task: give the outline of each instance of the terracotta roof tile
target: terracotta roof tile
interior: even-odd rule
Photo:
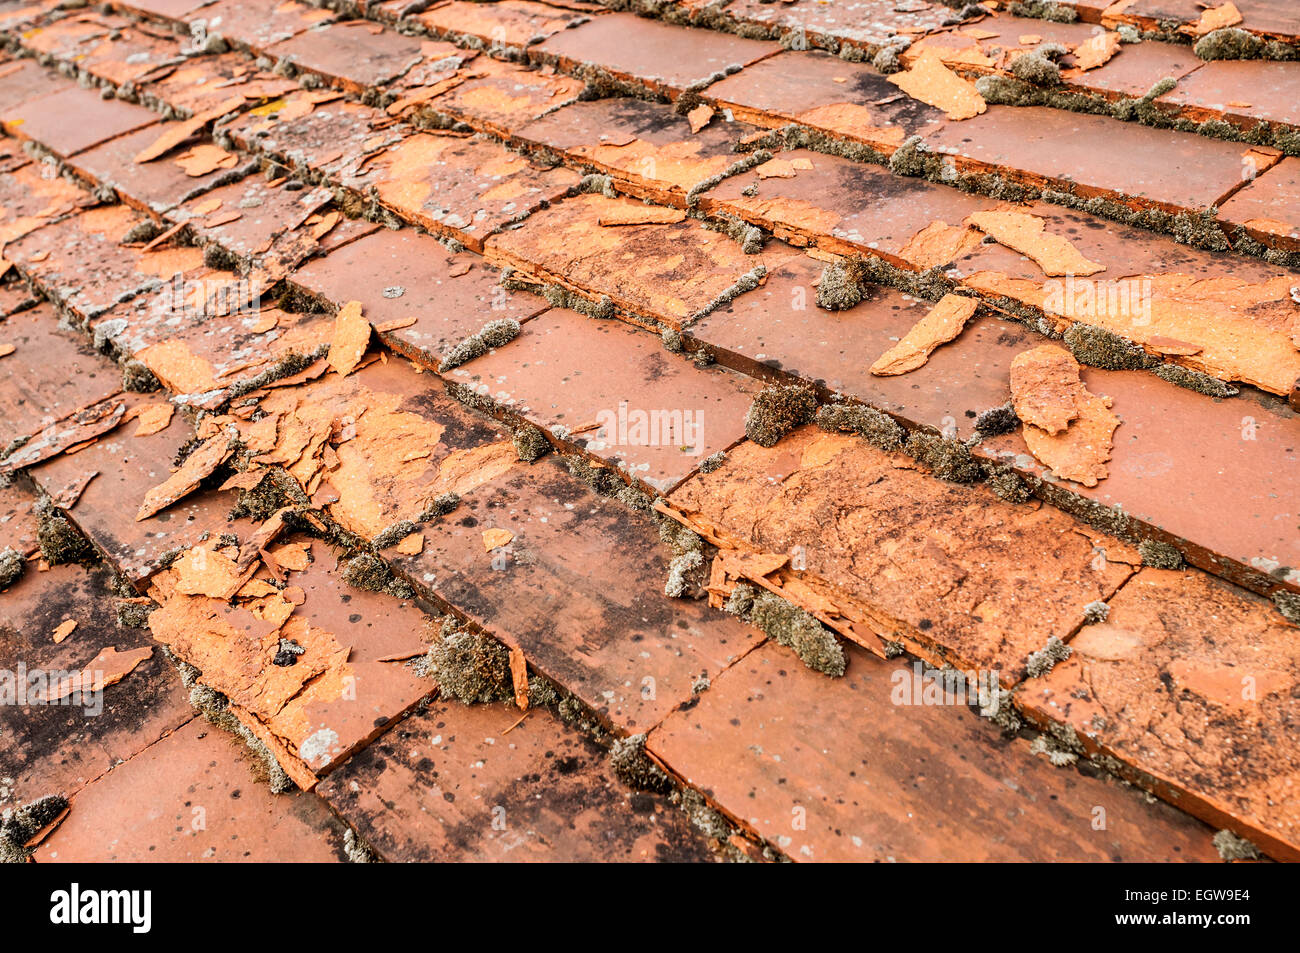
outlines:
[[[41,701],[30,695],[25,703],[0,705],[0,722],[6,738],[6,796],[22,802],[53,793],[70,796],[187,721],[192,715],[181,681],[156,648],[123,679],[94,693],[95,672],[105,682],[104,668],[94,663],[106,649],[124,652],[153,648],[147,630],[118,626],[109,573],[103,568],[89,570],[74,564],[56,566],[42,573],[33,561],[20,581],[6,590],[0,608],[0,645],[9,666],[22,664],[31,677],[26,690],[40,693]],[[74,687],[74,678],[89,668],[89,686],[68,692],[59,703],[44,703],[44,698]],[[53,641],[54,630],[66,620],[75,620],[76,629],[60,643]]]
[[[484,238],[547,203],[556,201],[580,182],[577,174],[565,169],[544,169],[494,143],[448,133],[417,133],[375,156],[364,168],[344,176],[344,184],[361,192],[373,188],[379,202],[404,220],[455,239],[475,250],[481,250]]]
[[[77,86],[71,86],[62,90],[33,98],[7,108],[0,122],[8,134],[23,139],[34,140],[60,157],[70,157],[114,137],[156,122],[157,115],[142,107],[114,99],[104,100],[98,92]]]
[[[269,46],[266,50],[267,55],[291,61],[297,69],[320,74],[349,90],[359,92],[370,86],[383,85],[397,78],[418,62],[422,56],[420,40],[363,20],[330,24],[300,33],[294,37]]]
[[[477,624],[524,651],[532,666],[573,694],[623,732],[647,731],[680,703],[690,700],[697,679],[714,676],[762,639],[755,630],[691,600],[672,600],[663,594],[663,565],[658,563],[658,534],[650,520],[595,494],[553,460],[545,458],[529,467],[518,467],[464,495],[459,508],[426,528],[423,553],[413,556],[389,555],[414,585],[455,606]],[[485,552],[484,531],[496,528],[514,534],[505,547]]]
[[[700,30],[676,28],[627,13],[616,13],[599,17],[578,27],[554,35],[535,48],[535,55],[556,60],[565,67],[581,65],[595,67],[617,79],[638,82],[673,99],[684,90],[729,69],[743,67],[779,51],[777,44]]]
[[[471,252],[454,252],[431,237],[407,230],[395,231],[384,229],[304,265],[292,275],[293,283],[339,307],[351,300],[361,301],[365,315],[391,347],[435,371],[450,351],[490,320],[504,318],[524,321],[546,308],[548,303],[539,297],[508,292],[499,285],[500,274]]]
[[[298,0],[219,0],[188,11],[183,18],[192,29],[196,26],[200,37],[216,35],[228,41],[260,53],[272,45],[297,35],[311,28],[335,21],[336,13]]]
[[[1253,179],[1220,206],[1220,220],[1230,227],[1243,229],[1249,237],[1268,247],[1292,251],[1300,251],[1300,159],[1288,156],[1259,176]]]
[[[410,862],[483,862],[706,861],[710,856],[700,836],[692,831],[686,818],[659,796],[632,793],[613,776],[604,751],[544,709],[529,712],[521,722],[519,712],[497,706],[467,706],[453,701],[438,703],[378,741],[321,785],[319,793],[388,860]]]
[[[1284,860],[1300,858],[1294,797],[1296,758],[1286,726],[1294,716],[1296,678],[1295,628],[1282,622],[1269,604],[1197,572],[1183,573],[1146,568],[1114,597],[1107,620],[1083,628],[1073,641],[1074,655],[1054,668],[1042,684],[1028,684],[1022,697],[1030,715],[1069,727],[1086,747],[1100,746],[1136,771],[1148,773],[1154,786],[1209,823],[1231,827]]]
[[[530,216],[520,228],[504,231],[486,241],[487,257],[522,270],[526,274],[567,287],[594,301],[607,296],[615,305],[645,319],[679,326],[702,314],[757,265],[769,263],[768,255],[746,256],[736,242],[689,219],[669,224],[600,225],[602,215],[609,221],[643,207],[627,198],[610,199],[598,194],[580,194]],[[576,246],[586,249],[583,256],[575,259],[567,250]]]
[[[781,847],[793,860],[830,862],[941,861],[1210,861],[1218,858],[1210,844],[1210,830],[1167,806],[1154,811],[1135,794],[1116,783],[1054,768],[1022,739],[1008,743],[965,709],[966,690],[953,693],[951,706],[897,703],[928,683],[904,661],[885,662],[853,648],[847,676],[833,683],[791,661],[778,646],[766,644],[723,674],[693,709],[675,714],[649,737],[650,750],[693,783],[709,791],[717,806]],[[1098,805],[1106,811],[1106,834],[1098,837],[1090,822]]]
[[[80,334],[59,327],[59,320],[53,308],[42,305],[10,316],[0,326],[2,339],[14,348],[13,353],[0,360],[0,414],[4,421],[0,443],[7,444],[15,438],[31,436],[48,424],[64,419],[118,393],[122,383],[120,371],[111,361],[96,352]]]
[[[701,460],[738,442],[744,435],[743,418],[757,388],[747,379],[720,369],[697,368],[666,351],[659,339],[620,322],[599,322],[567,309],[555,308],[530,321],[516,340],[452,371],[450,377],[543,429],[562,428],[573,432],[577,445],[663,493],[693,472]]]
[[[414,19],[437,35],[456,37],[471,37],[490,46],[524,48],[589,18],[592,11],[572,10],[528,0],[502,0],[489,5],[461,0],[452,0],[415,15]]]
[[[739,119],[772,128],[794,123],[852,141],[864,143],[888,156],[911,135],[926,135],[944,121],[942,112],[901,94],[882,74],[866,65],[849,63],[821,51],[809,52],[784,52],[759,62],[707,88],[704,96],[730,111]]]
[[[988,489],[934,481],[910,457],[880,451],[859,439],[810,426],[795,431],[770,450],[748,442],[732,450],[720,470],[692,478],[669,496],[669,505],[693,522],[698,517],[734,546],[764,553],[802,552],[807,574],[847,597],[837,610],[847,627],[904,644],[933,662],[997,671],[1006,685],[1022,677],[1027,656],[1054,635],[1064,640],[1082,623],[1086,604],[1109,598],[1133,570],[1114,558],[1099,560],[1087,534],[1067,516],[1045,507],[1025,509],[998,500]],[[1032,568],[1023,561],[1027,552],[1035,554]]]
[[[343,825],[311,794],[275,795],[259,780],[257,758],[219,729],[197,717],[79,794],[67,819],[40,845],[36,856],[39,863],[163,862],[168,863],[231,862],[323,863],[345,860]]]

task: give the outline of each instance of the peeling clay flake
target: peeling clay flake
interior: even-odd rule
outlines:
[[[362,304],[358,301],[349,301],[339,310],[336,320],[334,337],[327,358],[328,364],[342,376],[346,376],[356,369],[369,344],[371,329],[369,322],[362,316]]]
[[[62,643],[76,628],[78,624],[77,620],[67,619],[60,623],[53,633],[53,642],[57,644]]]
[[[633,205],[621,205],[599,215],[598,224],[603,227],[648,224],[672,224],[683,221],[686,216],[685,211],[661,206]]]
[[[1219,6],[1206,9],[1202,12],[1198,22],[1183,29],[1195,36],[1203,36],[1216,30],[1240,24],[1244,18],[1234,3],[1229,2]]]
[[[153,435],[167,428],[173,416],[174,408],[170,403],[159,403],[147,405],[137,408],[127,416],[133,415],[139,422],[133,436],[138,437]]]
[[[981,230],[1001,244],[1028,257],[1041,267],[1047,277],[1089,276],[1105,270],[1106,266],[1086,259],[1067,239],[1045,232],[1045,222],[1039,217],[1020,211],[986,211],[972,214],[964,222]]]
[[[1100,67],[1110,60],[1120,49],[1121,41],[1118,33],[1110,31],[1096,34],[1086,41],[1078,45],[1073,52],[1076,70],[1084,71]]]
[[[514,534],[510,531],[502,529],[489,529],[482,533],[485,552],[489,552],[506,545],[513,540]]]
[[[1011,369],[1011,386],[1013,405],[1024,424],[1022,436],[1031,454],[1057,476],[1092,488],[1108,476],[1107,462],[1113,448],[1112,436],[1121,421],[1110,409],[1111,398],[1090,393],[1079,378],[1079,365],[1072,355],[1056,345],[1042,345],[1016,356]]]
[[[948,293],[902,338],[870,367],[872,374],[878,376],[900,375],[923,366],[932,352],[941,345],[957,337],[977,308],[977,301],[971,297]]]
[[[687,117],[692,134],[697,133],[707,126],[715,114],[713,110],[709,105],[701,104],[688,112]]]
[[[974,85],[950,70],[933,50],[925,50],[910,69],[887,77],[889,82],[895,85],[913,98],[944,111],[948,118],[956,120],[969,119],[986,111],[987,104]]]

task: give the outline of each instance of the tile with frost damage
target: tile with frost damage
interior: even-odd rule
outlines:
[[[901,642],[922,657],[997,673],[1006,685],[1023,677],[1026,657],[1053,636],[1066,640],[1083,620],[1085,605],[1108,597],[1131,574],[1131,567],[1114,559],[1099,559],[1087,529],[1059,511],[1037,504],[1003,503],[984,485],[962,485],[936,479],[910,458],[880,451],[856,436],[828,433],[812,425],[797,429],[768,450],[748,441],[731,451],[721,469],[693,477],[668,496],[672,508],[712,524],[723,538],[770,554],[801,553],[806,579],[815,589],[825,590],[841,616],[883,638]]]
[[[421,40],[367,20],[354,20],[329,24],[317,29],[311,29],[267,48],[266,56],[289,60],[301,71],[319,74],[352,92],[359,94],[372,87],[382,86],[398,78],[421,59]]]
[[[677,705],[692,698],[692,687],[701,676],[712,677],[763,638],[755,630],[696,601],[670,599],[663,593],[669,556],[652,521],[619,503],[596,495],[549,455],[526,469],[514,470],[464,496],[458,509],[425,527],[425,549],[417,556],[386,555],[414,584],[452,605],[486,630],[523,649],[531,666],[576,696],[619,729],[631,733],[648,730]],[[483,532],[496,528],[513,534],[509,543],[486,552]]]
[[[414,134],[374,157],[364,168],[344,176],[342,184],[361,193],[373,189],[378,201],[408,222],[462,242],[467,247],[480,252],[485,237],[546,204],[557,201],[580,182],[580,175],[565,168],[544,168],[494,142],[449,132]]]
[[[773,129],[793,123],[869,146],[888,156],[911,135],[925,135],[944,121],[943,112],[900,93],[880,72],[864,64],[854,64],[822,51],[787,51],[759,62],[705,89],[705,99],[731,111],[736,119]]]
[[[606,297],[615,305],[649,322],[660,321],[678,328],[710,310],[723,295],[733,291],[758,264],[774,265],[771,255],[745,255],[737,242],[688,218],[670,224],[600,224],[640,213],[647,207],[628,198],[610,199],[598,194],[580,194],[534,214],[521,227],[497,234],[486,242],[487,258],[518,269],[545,282],[556,283],[596,302]]]
[[[1270,603],[1194,570],[1183,572],[1144,568],[1111,601],[1107,619],[1084,627],[1072,642],[1073,654],[1042,679],[1027,683],[1019,699],[1034,720],[1046,725],[1059,722],[1088,748],[1116,758],[1134,781],[1216,827],[1228,827],[1280,861],[1300,859],[1300,821],[1296,797],[1298,759],[1293,741],[1300,665],[1297,660],[1296,627],[1285,622]]]
[[[687,118],[676,114],[671,106],[628,98],[615,98],[570,104],[518,130],[517,139],[568,156],[572,164],[613,175],[628,194],[683,207],[687,193],[698,184],[724,171],[745,157],[735,149],[739,140],[755,131],[753,126],[716,116],[696,133]]]
[[[755,376],[789,375],[862,400],[899,417],[966,439],[972,435],[975,417],[1007,401],[1009,365],[1018,352],[1037,343],[1037,336],[1015,322],[985,315],[971,318],[957,338],[933,350],[923,367],[891,378],[871,375],[869,367],[930,311],[934,304],[879,285],[870,286],[862,302],[846,310],[828,311],[816,305],[816,286],[825,264],[802,254],[781,262],[768,275],[764,284],[712,312],[691,328],[690,335],[705,344],[721,363]]]
[[[589,18],[591,13],[525,0],[500,0],[491,4],[452,0],[445,3],[434,4],[431,8],[415,15],[414,19],[435,34],[455,38],[474,38],[490,46],[524,48]]]
[[[1300,417],[1277,400],[1249,394],[1232,400],[1214,400],[1141,372],[1083,368],[1082,378],[1090,392],[1107,396],[1123,424],[1115,432],[1108,477],[1091,488],[1062,480],[1057,485],[1097,506],[1112,507],[1169,535],[1196,565],[1232,580],[1258,574],[1300,591],[1300,541],[1293,529],[1300,519],[1291,488],[1300,470]],[[986,440],[980,450],[1031,476],[1052,479],[1043,466],[1032,458],[1019,431]]]
[[[382,229],[301,266],[291,277],[292,283],[338,307],[352,300],[361,301],[364,314],[391,348],[434,370],[456,345],[494,319],[526,320],[548,307],[544,298],[501,288],[500,273],[471,251],[454,252],[436,239],[409,229],[396,230]]]

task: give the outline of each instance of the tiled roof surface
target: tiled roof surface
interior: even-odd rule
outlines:
[[[959,10],[925,0],[355,2],[140,0],[104,4],[0,3],[0,590],[0,808],[0,856],[20,860],[1194,860],[1300,857],[1300,14],[1288,0],[997,3]]]

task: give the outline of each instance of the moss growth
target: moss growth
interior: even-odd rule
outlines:
[[[234,400],[274,382],[299,373],[307,369],[311,364],[327,355],[329,348],[329,344],[323,344],[308,353],[291,352],[280,358],[275,365],[253,377],[233,384],[227,391],[227,400]]]
[[[817,305],[831,311],[847,310],[859,304],[864,298],[865,278],[861,262],[854,259],[845,259],[827,263],[817,284]]]
[[[1192,50],[1198,58],[1209,61],[1222,60],[1256,59],[1265,55],[1265,43],[1260,37],[1236,27],[1228,27],[1212,31],[1196,42]]]
[[[1182,555],[1177,548],[1169,543],[1148,539],[1140,542],[1138,547],[1143,565],[1159,569],[1176,570],[1182,568],[1184,563]]]
[[[975,419],[974,428],[976,434],[985,439],[1014,431],[1021,423],[1011,402],[1009,401],[1003,405],[986,410],[978,414]]]
[[[894,420],[886,414],[868,405],[835,403],[821,406],[817,411],[815,421],[820,428],[832,432],[855,433],[880,449],[889,452],[901,450],[907,432]]]
[[[1052,22],[1065,23],[1074,23],[1078,18],[1078,12],[1073,6],[1052,2],[1048,0],[1020,0],[1020,2],[1013,2],[1008,9],[1011,15],[1042,19]]]
[[[761,285],[767,274],[766,266],[759,264],[754,268],[740,276],[735,283],[723,291],[702,308],[693,313],[689,317],[689,322],[697,321],[730,302],[743,293],[753,290]]]
[[[117,624],[122,627],[133,628],[147,628],[150,615],[158,606],[152,602],[144,603],[125,599],[117,602],[115,606]]]
[[[1171,364],[1162,363],[1154,368],[1154,373],[1163,379],[1178,386],[1212,397],[1225,398],[1236,396],[1240,390],[1220,380],[1202,372]]]
[[[992,492],[1000,498],[1008,502],[1017,504],[1026,502],[1033,497],[1032,487],[1010,466],[1006,465],[990,466],[986,475],[986,481]]]
[[[792,649],[805,665],[812,669],[834,677],[842,676],[847,668],[843,650],[834,634],[809,613],[766,590],[757,590],[745,583],[737,583],[729,599],[725,609],[760,629],[780,644]]]
[[[349,863],[367,864],[380,862],[378,856],[372,848],[351,828],[346,828],[344,835],[344,851]]]
[[[20,553],[11,548],[6,548],[0,554],[0,590],[8,588],[20,579],[24,573],[26,561]]]
[[[85,562],[94,558],[94,550],[91,544],[70,521],[52,506],[47,505],[38,512],[38,542],[42,556],[48,565],[52,566],[65,563]]]
[[[909,435],[903,447],[903,451],[928,467],[940,478],[959,483],[974,482],[982,477],[982,470],[964,443],[927,432],[915,432]]]
[[[814,392],[810,387],[801,384],[769,385],[755,397],[745,419],[746,435],[753,441],[763,447],[772,447],[787,433],[796,427],[812,421],[817,409],[817,400]]]
[[[647,512],[652,508],[653,498],[637,487],[629,485],[614,471],[607,468],[593,466],[580,457],[563,457],[564,463],[571,474],[581,480],[600,495],[614,498],[630,508]]]
[[[1124,370],[1143,369],[1151,366],[1156,362],[1138,346],[1108,330],[1083,323],[1075,323],[1063,335],[1064,342],[1079,362],[1086,365],[1111,370]]]
[[[610,750],[610,764],[615,774],[623,783],[636,790],[665,794],[671,792],[675,786],[673,779],[645,754],[646,734],[639,734],[615,740]]]
[[[1212,843],[1224,861],[1257,860],[1261,858],[1261,851],[1251,842],[1226,829],[1221,829],[1213,836]]]
[[[458,629],[456,621],[448,619],[443,624],[439,637],[429,648],[430,674],[436,679],[442,696],[456,699],[466,704],[485,703],[511,700],[514,694],[509,661],[509,650],[495,639],[481,632]]]
[[[161,383],[148,367],[140,361],[135,359],[128,359],[122,363],[123,389],[130,392],[143,393],[150,393],[161,389]]]
[[[671,328],[667,328],[662,331],[661,338],[664,348],[671,352],[678,353],[682,352],[684,348],[684,344],[682,336],[679,331]]]
[[[514,430],[512,437],[512,442],[519,460],[531,463],[546,454],[552,448],[543,430],[527,422],[518,425]]]
[[[1038,735],[1030,745],[1030,754],[1045,755],[1052,765],[1058,767],[1066,767],[1076,764],[1078,760],[1078,754],[1059,745],[1047,735]]]
[[[664,590],[665,595],[671,598],[684,598],[688,593],[688,573],[701,568],[703,564],[703,555],[697,551],[690,551],[677,556],[670,562],[668,578]]]
[[[418,530],[418,525],[415,521],[407,519],[396,522],[387,527],[374,537],[371,544],[378,552],[395,545]]]
[[[727,458],[725,451],[717,451],[702,461],[699,468],[702,473],[710,473],[720,468],[725,462]]]
[[[1023,82],[1041,86],[1056,86],[1061,84],[1061,75],[1059,67],[1040,50],[1023,53],[1010,63],[1010,69],[1013,75]]]
[[[452,512],[459,506],[461,499],[459,495],[453,492],[448,492],[435,497],[425,508],[418,517],[418,522],[424,523],[444,516]]]
[[[68,800],[61,795],[51,794],[40,797],[17,808],[6,809],[0,817],[0,863],[26,863],[31,852],[25,844],[56,819],[68,806]]]
[[[1300,595],[1282,590],[1274,592],[1272,598],[1275,605],[1284,618],[1295,625],[1300,626]]]
[[[1084,606],[1084,618],[1086,623],[1091,624],[1097,624],[1106,621],[1109,615],[1110,607],[1106,602],[1098,600],[1089,603]]]
[[[414,598],[414,592],[408,583],[395,577],[387,563],[375,555],[368,553],[362,553],[347,561],[342,572],[342,579],[346,584],[362,590],[387,593],[397,598],[406,600]]]
[[[1047,641],[1043,649],[1031,653],[1026,660],[1026,671],[1029,678],[1037,678],[1047,674],[1059,662],[1065,661],[1072,653],[1072,649],[1057,636],[1053,635]]]
[[[462,341],[445,356],[439,366],[439,371],[444,372],[455,368],[496,348],[503,346],[511,341],[520,333],[521,325],[513,319],[497,319],[486,324],[477,332]]]

